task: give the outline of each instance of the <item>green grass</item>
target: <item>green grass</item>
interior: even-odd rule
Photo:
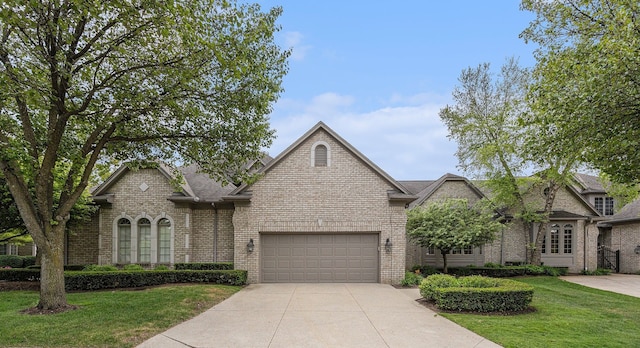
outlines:
[[[232,295],[241,288],[236,286],[210,285],[172,285],[133,291],[107,291],[76,293],[68,293],[68,302],[81,308],[75,310],[53,315],[32,315],[20,314],[21,310],[35,306],[38,301],[38,292],[16,291],[0,292],[0,347],[132,347],[157,334],[177,324],[202,312]]]
[[[516,278],[535,287],[532,305],[537,311],[532,313],[507,316],[441,313],[441,315],[475,332],[484,337],[505,347],[640,347],[640,298],[633,297],[594,289],[567,282],[554,277]]]

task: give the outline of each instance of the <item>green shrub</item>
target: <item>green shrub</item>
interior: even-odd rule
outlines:
[[[414,265],[408,270],[414,273],[420,274],[423,277],[430,276],[428,275],[436,274],[440,273],[437,269],[429,265]]]
[[[211,283],[233,285],[242,285],[246,284],[247,272],[240,270],[187,270],[175,271],[172,270],[168,271],[145,271],[95,272],[88,271],[76,272],[65,272],[65,289],[68,291],[81,291],[120,288],[145,287],[171,283]]]
[[[500,279],[495,278],[486,277],[478,275],[469,276],[458,278],[459,287],[477,288],[497,287],[500,283]]]
[[[433,301],[436,289],[441,288],[454,287],[459,285],[458,279],[451,275],[441,274],[435,274],[429,276],[422,280],[419,286],[420,293],[425,299]]]
[[[174,264],[174,269],[177,270],[233,270],[235,265],[231,262],[212,262],[210,263],[178,263]]]
[[[420,283],[423,278],[419,273],[406,271],[408,272],[405,272],[405,276],[401,283],[402,286],[414,286],[420,284]]]
[[[135,264],[127,264],[123,266],[123,270],[128,271],[143,271],[144,269],[141,265]]]
[[[452,311],[496,312],[522,311],[528,308],[533,298],[533,286],[508,279],[495,279],[497,286],[493,287],[452,287],[436,288],[434,292],[434,298],[437,306],[442,309]]]
[[[166,265],[156,265],[154,268],[154,270],[159,271],[163,271],[170,270],[170,268]]]
[[[19,256],[15,255],[0,255],[0,268],[8,267],[15,268],[22,268],[24,263],[23,258]]]
[[[520,266],[525,269],[525,273],[528,275],[542,275],[546,274],[546,268],[542,266],[540,266],[528,264],[529,265]]]
[[[11,281],[39,281],[40,277],[40,270],[27,269],[19,268],[14,269],[0,269],[0,280]]]
[[[501,268],[502,266],[502,265],[495,263],[487,262],[489,263],[485,263],[484,266],[486,268]]]
[[[120,270],[115,266],[113,265],[98,265],[92,264],[90,265],[86,265],[83,269],[83,271],[94,272],[112,272]]]
[[[23,262],[22,268],[27,268],[30,266],[31,266],[35,265],[36,261],[36,257],[34,256],[22,256]]]
[[[590,271],[586,270],[582,270],[581,274],[586,275],[608,275],[612,272],[611,271],[610,269],[596,268],[598,269]]]

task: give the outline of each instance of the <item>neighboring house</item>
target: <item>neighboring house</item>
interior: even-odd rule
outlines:
[[[404,276],[404,270],[415,264],[441,265],[441,255],[436,251],[412,246],[406,239],[406,209],[450,197],[478,200],[484,197],[483,192],[465,177],[447,174],[435,181],[396,181],[321,121],[274,159],[268,157],[247,165],[260,175],[254,184],[221,185],[198,171],[196,166],[174,169],[161,164],[157,168],[132,171],[123,166],[92,192],[94,201],[100,208],[90,223],[68,235],[66,247],[66,263],[71,264],[121,264],[134,263],[148,265],[194,262],[233,261],[236,268],[248,270],[248,282],[367,282],[398,283]],[[596,224],[605,218],[588,199],[604,194],[586,183],[578,187],[569,187],[559,192],[551,219],[552,227],[546,238],[542,257],[546,265],[567,266],[572,273],[596,267],[599,232]],[[453,251],[448,260],[452,266],[479,265],[490,262],[503,264],[526,261],[525,231],[516,224],[509,224],[495,242],[479,248],[470,248]],[[178,172],[184,179],[180,186],[171,186]]]
[[[598,266],[605,268],[618,268],[619,272],[628,273],[638,273],[640,270],[640,198],[628,204],[617,213],[606,220],[598,223],[600,230],[600,234],[598,238]]]

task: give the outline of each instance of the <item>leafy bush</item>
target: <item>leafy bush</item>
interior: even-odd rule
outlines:
[[[24,263],[23,258],[19,256],[15,255],[0,255],[0,268],[6,267],[17,268],[22,268]]]
[[[98,265],[92,264],[90,265],[86,265],[83,269],[83,271],[96,272],[112,272],[120,270],[115,266],[111,265]]]
[[[178,263],[174,264],[175,270],[233,270],[235,265],[231,262],[212,262],[210,263]]]
[[[13,281],[39,281],[40,277],[40,270],[18,268],[16,269],[0,269],[0,280]]]
[[[459,286],[458,279],[451,275],[441,274],[435,274],[429,276],[422,280],[419,286],[420,293],[425,299],[430,300],[434,299],[436,289],[443,288],[454,287]]]
[[[434,298],[437,306],[442,309],[453,311],[494,312],[520,311],[528,308],[533,298],[533,287],[527,284],[508,279],[495,279],[497,286],[491,287],[455,287],[437,288],[434,292]]]
[[[154,268],[154,270],[159,271],[163,271],[170,270],[170,268],[166,265],[156,265]]]
[[[401,283],[402,286],[412,286],[420,284],[423,278],[419,273],[406,271],[408,272],[405,272],[405,276]]]
[[[546,273],[546,271],[545,267],[541,266],[533,265],[527,264],[529,265],[520,266],[523,267],[525,269],[525,273],[529,275],[542,275]]]
[[[459,287],[480,288],[495,287],[500,284],[500,280],[495,278],[485,277],[478,275],[471,275],[473,276],[462,277],[458,279]]]
[[[438,270],[431,266],[427,265],[413,265],[409,270],[414,273],[419,274],[423,277],[425,277],[429,275],[440,273]]]
[[[502,266],[502,265],[495,263],[487,262],[489,263],[485,263],[484,266],[486,268],[501,268]]]
[[[35,265],[36,261],[36,257],[34,256],[22,256],[23,263],[22,267],[25,268]]]
[[[210,283],[234,285],[242,285],[246,284],[247,272],[240,270],[187,270],[175,271],[172,270],[168,271],[145,271],[95,272],[88,271],[76,272],[65,272],[65,289],[68,291],[81,291],[120,288],[145,287],[171,283]]]
[[[123,266],[123,270],[128,271],[143,271],[144,269],[141,265],[135,264],[127,264]]]
[[[598,269],[590,271],[586,270],[582,270],[581,274],[586,275],[609,275],[611,272],[611,270],[609,269],[598,268]]]

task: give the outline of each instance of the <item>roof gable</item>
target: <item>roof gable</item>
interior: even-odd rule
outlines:
[[[486,197],[481,191],[466,178],[458,175],[447,173],[438,179],[422,189],[421,191],[417,193],[418,198],[410,204],[409,208],[412,208],[423,204],[427,200],[444,185],[447,181],[453,181],[464,182],[470,190],[480,198],[480,199]]]
[[[324,131],[340,145],[344,147],[348,152],[359,160],[372,171],[380,177],[392,187],[396,190],[389,195],[390,199],[399,201],[404,200],[408,202],[416,198],[411,192],[370,160],[354,147],[325,124],[319,121],[318,123],[288,147],[281,153],[263,167],[258,173],[261,174],[266,174],[284,160],[290,154],[298,148],[315,134],[320,131]],[[226,198],[231,200],[239,198],[247,193],[250,184],[242,184]]]

